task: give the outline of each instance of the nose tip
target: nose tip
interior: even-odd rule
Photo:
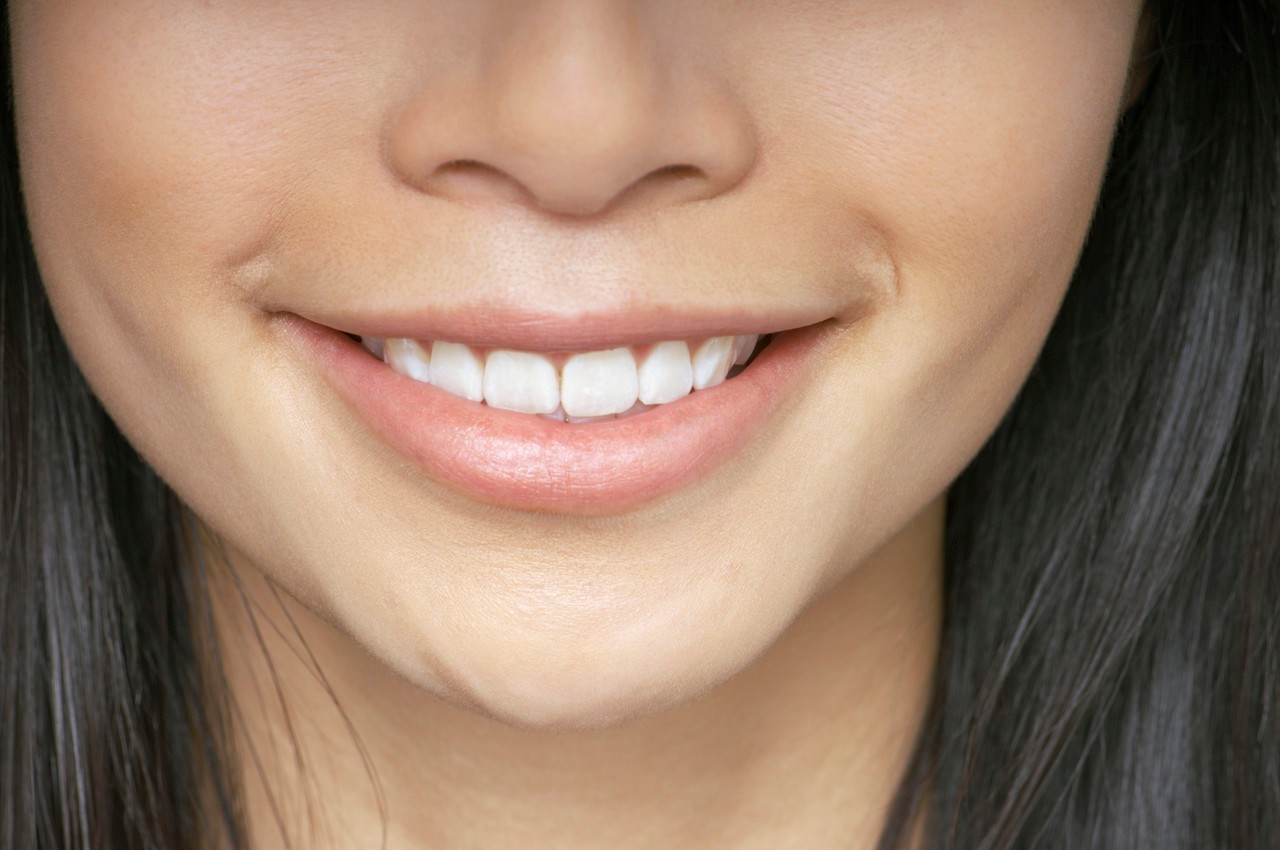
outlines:
[[[451,199],[515,201],[551,214],[595,216],[622,204],[679,203],[715,197],[740,181],[754,159],[754,138],[750,118],[729,91],[703,71],[671,58],[682,53],[663,41],[673,35],[640,19],[636,4],[530,0],[519,21],[491,24],[481,41],[484,53],[463,72],[420,79],[408,107],[393,124],[387,146],[391,166],[402,180],[422,192]]]

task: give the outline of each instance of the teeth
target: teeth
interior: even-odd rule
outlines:
[[[561,389],[561,403],[566,414],[571,417],[590,417],[624,413],[636,403],[638,396],[638,381],[635,360],[627,347],[612,350],[579,354],[570,357],[564,365]]]
[[[693,372],[687,343],[680,341],[669,341],[654,345],[638,372],[639,386],[638,398],[645,405],[668,403],[679,399],[691,392],[693,381]]]
[[[386,340],[383,348],[384,358],[396,371],[422,382],[430,382],[430,354],[420,343],[413,339],[391,338]]]
[[[369,351],[384,359],[396,372],[422,382],[431,383],[450,394],[495,407],[570,423],[589,422],[635,415],[657,405],[679,400],[693,391],[721,384],[730,372],[737,373],[755,349],[759,335],[712,337],[695,346],[691,356],[689,344],[681,340],[653,343],[638,366],[632,350],[624,348],[555,356],[501,349],[489,351],[483,358],[467,345],[440,341],[426,343],[411,339],[366,337],[360,341]]]
[[[483,400],[483,365],[467,345],[438,341],[433,344],[431,355],[431,369],[430,382],[445,391],[457,396],[478,402]]]
[[[711,387],[723,382],[733,363],[736,345],[734,337],[714,337],[702,343],[694,353],[692,358],[693,380],[693,388],[699,390]]]
[[[544,357],[535,354],[505,350],[494,350],[486,358],[483,377],[483,396],[487,404],[497,408],[535,414],[549,414],[558,409],[561,395],[555,367]]]
[[[555,410],[548,414],[541,414],[542,417],[556,421],[565,422],[566,418],[563,408],[558,406]]]

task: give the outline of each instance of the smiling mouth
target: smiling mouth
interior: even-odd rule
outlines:
[[[496,408],[578,425],[633,416],[678,401],[695,392],[714,387],[740,374],[771,341],[772,334],[740,334],[692,340],[667,340],[647,344],[577,352],[533,352],[499,348],[483,348],[441,340],[431,341],[402,338],[356,337],[369,352],[405,377],[434,386],[451,395]]]
[[[460,325],[461,344],[426,326],[446,324],[438,315],[429,321],[370,319],[366,328],[321,324],[294,314],[279,313],[272,324],[354,415],[359,430],[393,449],[428,478],[470,497],[500,507],[560,514],[613,515],[693,485],[730,460],[761,435],[764,422],[773,421],[818,370],[816,365],[843,329],[837,322],[776,319],[772,330],[757,316],[665,321],[668,333],[656,333],[632,316],[605,331],[586,322],[494,325],[486,335]],[[757,333],[726,334],[734,326]]]

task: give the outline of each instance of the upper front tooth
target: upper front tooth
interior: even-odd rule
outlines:
[[[712,337],[701,344],[694,353],[692,358],[693,388],[699,390],[714,386],[724,381],[733,363],[735,351],[735,338],[731,336]]]
[[[488,406],[525,413],[548,414],[558,409],[560,402],[560,391],[555,366],[544,357],[536,354],[506,350],[496,350],[489,353],[484,367],[483,388],[484,399]]]
[[[648,405],[668,403],[688,395],[693,386],[693,372],[688,347],[684,341],[667,341],[654,345],[638,370],[639,402]]]
[[[415,339],[390,338],[385,341],[383,349],[386,362],[397,372],[422,382],[430,382],[430,353]]]
[[[633,409],[638,403],[643,406],[663,404],[682,398],[693,390],[707,389],[724,381],[734,364],[746,361],[758,342],[758,335],[714,337],[701,342],[692,353],[684,340],[653,343],[639,368],[629,347],[570,355],[560,371],[555,367],[560,357],[503,349],[490,351],[484,363],[468,345],[441,341],[426,343],[408,338],[389,338],[384,341],[385,360],[396,371],[421,382],[428,382],[455,396],[509,410],[553,416],[570,421],[618,415]],[[367,337],[366,346],[379,341]]]
[[[561,403],[566,414],[572,417],[588,417],[622,413],[628,410],[636,403],[638,396],[638,379],[635,361],[629,349],[618,348],[610,350],[574,355],[566,361],[563,370],[561,390]]]
[[[478,402],[483,400],[483,365],[467,345],[437,341],[432,345],[430,368],[430,382],[447,392],[457,396]]]

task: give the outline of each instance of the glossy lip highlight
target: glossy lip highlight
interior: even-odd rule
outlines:
[[[432,478],[485,503],[522,510],[602,516],[624,512],[695,482],[737,453],[754,437],[760,424],[778,411],[802,370],[834,328],[825,322],[778,334],[745,371],[729,381],[631,417],[595,423],[573,425],[489,407],[450,395],[437,387],[402,376],[375,358],[343,332],[285,312],[274,317],[284,336],[300,348],[344,402],[369,429]]]

